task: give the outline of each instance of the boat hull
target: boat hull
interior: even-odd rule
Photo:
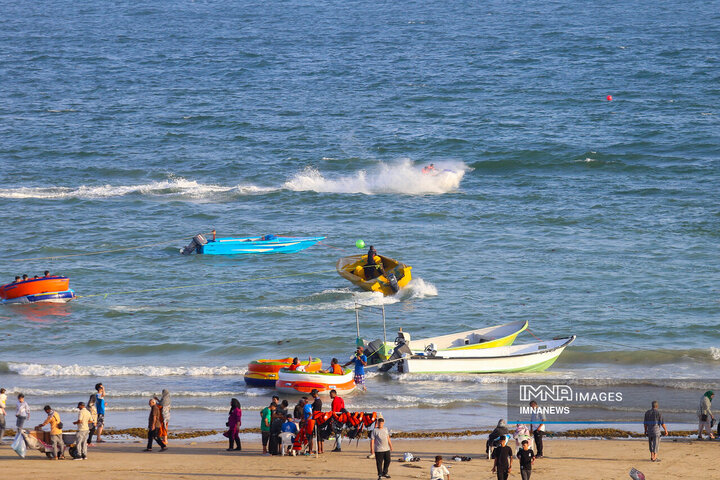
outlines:
[[[248,366],[248,370],[244,377],[245,385],[256,387],[274,388],[278,377],[278,373],[282,368],[286,368],[291,365],[293,358],[289,358],[280,359],[263,359],[252,361]],[[307,372],[315,372],[321,369],[322,363],[319,358],[315,358],[310,361],[306,360],[300,363]]]
[[[285,253],[295,253],[310,247],[314,245],[326,237],[276,237],[271,240],[262,240],[263,237],[245,237],[243,238],[219,238],[215,240],[211,240],[206,244],[199,247],[198,253],[208,255],[262,254]]]
[[[0,299],[5,300],[11,300],[17,298],[46,293],[52,293],[69,291],[69,278],[65,277],[42,277],[44,278],[31,279],[19,282],[15,282],[0,286]]]
[[[434,345],[434,348],[440,353],[445,351],[485,349],[512,345],[519,334],[528,328],[528,321],[518,321],[501,325],[472,330],[446,335],[415,340],[410,340],[409,347],[413,353],[422,353],[430,345]],[[396,343],[385,342],[390,356],[391,355]]]
[[[277,381],[278,377],[277,373],[251,373],[247,372],[249,373],[244,374],[244,380],[247,386],[251,387],[268,388],[274,389]]]
[[[343,257],[338,260],[336,267],[338,274],[363,290],[380,292],[387,296],[397,293],[393,288],[385,274],[373,279],[367,280],[362,276],[356,274],[356,267],[362,267],[367,261],[367,255],[352,255],[354,256]],[[386,274],[392,272],[396,277],[398,289],[402,289],[408,285],[412,278],[411,272],[412,267],[388,257],[380,256],[385,270]]]
[[[66,303],[76,298],[74,291],[70,289],[65,291],[57,292],[47,292],[17,297],[10,299],[4,299],[0,301],[3,304],[17,304],[40,303]]]
[[[278,374],[278,379],[276,383],[276,389],[282,393],[295,394],[309,394],[313,389],[317,389],[319,394],[329,394],[330,390],[335,390],[340,395],[348,394],[354,391],[356,387],[352,370],[345,369],[343,374],[339,375],[324,373],[314,373],[291,371],[283,368]]]
[[[575,335],[558,341],[544,342],[512,347],[501,347],[479,351],[438,352],[438,355],[433,357],[416,355],[406,358],[402,362],[401,368],[404,373],[474,373],[478,374],[487,373],[536,372],[543,371],[550,367],[562,353],[566,347],[574,341]],[[518,353],[514,353],[509,349],[516,349]]]

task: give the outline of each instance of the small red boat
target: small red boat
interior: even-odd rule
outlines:
[[[53,276],[15,282],[0,286],[0,301],[5,304],[10,303],[35,303],[39,302],[60,303],[65,303],[75,298],[74,291],[69,288],[69,277]]]

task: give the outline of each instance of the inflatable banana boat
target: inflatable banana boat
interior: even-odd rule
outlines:
[[[46,277],[15,282],[0,286],[0,302],[4,304],[19,303],[65,303],[75,298],[74,291],[69,288],[69,278],[65,277],[53,276],[55,277]]]
[[[367,265],[367,255],[353,255],[341,258],[337,261],[336,270],[341,276],[354,284],[367,291],[378,291],[386,295],[394,295],[411,281],[411,267],[392,258],[377,255],[374,260],[376,267]],[[373,277],[372,275],[383,272],[381,275]]]
[[[276,389],[283,393],[294,394],[302,393],[303,394],[309,394],[313,389],[317,389],[319,394],[329,394],[330,390],[336,390],[338,395],[348,394],[355,390],[354,374],[352,370],[348,369],[344,369],[341,375],[329,373],[313,372],[305,372],[293,371],[283,368],[278,373],[278,379],[276,383]]]
[[[248,370],[243,377],[246,385],[254,387],[274,388],[278,379],[278,373],[280,369],[288,367],[292,364],[293,357],[280,359],[262,359],[251,362],[248,366]],[[321,369],[322,363],[318,357],[311,360],[307,360],[300,362],[301,367],[308,372],[315,372]]]

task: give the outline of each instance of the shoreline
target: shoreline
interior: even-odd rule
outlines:
[[[546,431],[546,438],[565,439],[616,439],[620,440],[645,439],[646,435],[642,433],[625,430],[608,428],[589,428],[587,429],[578,429],[556,432]],[[492,428],[477,430],[447,431],[396,431],[391,429],[391,435],[393,439],[417,439],[440,438],[464,440],[465,439],[473,439],[480,436],[486,436],[492,432]],[[224,430],[189,430],[168,431],[168,438],[172,440],[197,439],[221,435]],[[147,428],[127,428],[125,429],[106,429],[102,437],[128,437],[142,439],[147,439]],[[684,430],[668,430],[669,434],[663,438],[674,440],[695,440],[698,431]],[[260,435],[260,428],[240,428],[240,435]],[[17,432],[13,429],[5,429],[5,438],[14,437]],[[67,432],[72,432],[72,429],[67,429]]]

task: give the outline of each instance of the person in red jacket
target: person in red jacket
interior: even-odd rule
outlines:
[[[343,399],[337,395],[336,389],[330,390],[330,398],[332,399],[331,408],[332,413],[339,413],[345,411],[345,404]],[[341,452],[341,446],[342,436],[340,433],[336,433],[336,443],[335,447],[331,452]]]

